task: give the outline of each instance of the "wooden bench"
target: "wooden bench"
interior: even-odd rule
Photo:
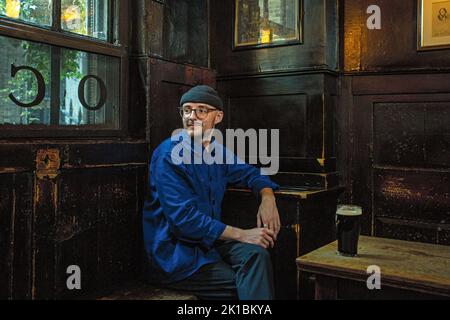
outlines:
[[[450,300],[450,247],[446,246],[388,239],[372,237],[361,236],[359,241],[357,257],[346,257],[337,255],[337,245],[336,241],[296,259],[299,272],[305,272],[315,276],[315,299],[369,299],[374,298],[389,299],[432,298],[438,297]],[[379,266],[381,273],[381,290],[369,290],[366,283],[371,273],[366,273],[369,266]]]
[[[132,283],[125,285],[120,289],[115,290],[110,294],[97,298],[97,300],[197,300],[197,298],[193,295],[156,287],[142,283]]]

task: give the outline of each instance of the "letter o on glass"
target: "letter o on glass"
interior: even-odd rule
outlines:
[[[24,108],[30,108],[39,105],[43,100],[45,96],[45,91],[46,91],[44,78],[40,72],[36,69],[32,67],[28,66],[23,66],[17,67],[13,64],[11,64],[11,77],[14,78],[19,71],[24,70],[28,70],[34,73],[37,82],[37,86],[38,90],[37,94],[35,98],[32,102],[28,103],[23,103],[17,100],[11,92],[8,97],[17,105]]]
[[[93,75],[86,75],[80,82],[78,89],[78,97],[80,102],[84,108],[91,111],[95,111],[100,109],[105,105],[107,97],[107,91],[106,86],[102,79],[100,77]],[[86,81],[92,78],[96,80],[99,85],[100,91],[100,97],[99,101],[96,106],[93,107],[89,106],[85,99],[84,92]]]

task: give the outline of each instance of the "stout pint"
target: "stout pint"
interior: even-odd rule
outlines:
[[[338,205],[336,213],[336,225],[338,248],[338,253],[344,256],[357,256],[357,251],[358,243],[360,232],[360,220],[362,213],[361,207],[353,205]]]

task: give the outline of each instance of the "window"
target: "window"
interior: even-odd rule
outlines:
[[[0,101],[0,136],[69,135],[116,135],[125,130],[124,126],[127,78],[126,25],[127,1],[117,0],[0,0]]]

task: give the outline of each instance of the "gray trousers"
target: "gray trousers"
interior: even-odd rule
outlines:
[[[217,241],[215,247],[221,256],[223,260],[216,263],[208,264],[202,267],[187,279],[166,285],[167,288],[185,292],[195,295],[200,299],[214,300],[217,299],[224,300],[229,299],[238,300],[274,300],[273,277],[272,265],[269,252],[260,246],[232,241]]]

